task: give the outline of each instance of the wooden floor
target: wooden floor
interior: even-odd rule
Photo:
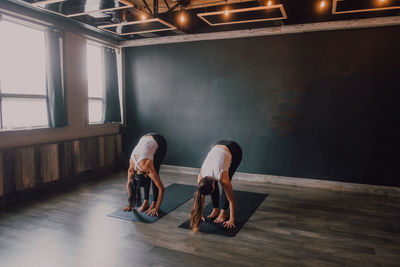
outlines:
[[[175,266],[368,266],[400,266],[400,198],[394,198],[285,186],[274,186],[256,183],[233,182],[234,189],[270,194],[237,235],[232,238],[200,233],[193,235],[177,226],[189,217],[192,200],[187,202],[154,224],[137,223],[105,216],[126,204],[125,184],[126,176],[121,171],[105,179],[87,181],[82,184],[0,211],[0,266]],[[162,172],[161,176],[165,186],[174,182],[189,184],[195,184],[195,176]]]

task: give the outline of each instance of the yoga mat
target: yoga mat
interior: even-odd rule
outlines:
[[[138,212],[136,207],[133,211],[126,212],[122,211],[123,205],[121,205],[121,208],[107,216],[123,219],[140,222],[153,223],[175,209],[193,197],[194,193],[197,188],[196,186],[187,185],[181,184],[171,184],[165,188],[164,196],[159,211],[159,215],[154,217],[148,215],[143,212]],[[152,198],[152,194],[149,199],[150,205]]]
[[[204,210],[204,214],[206,221],[201,223],[199,230],[201,232],[220,235],[232,237],[236,235],[244,225],[254,212],[267,196],[267,194],[263,194],[250,192],[240,191],[234,191],[235,203],[236,203],[235,216],[235,228],[227,229],[221,224],[214,223],[213,220],[206,218],[212,211],[212,203],[210,203],[206,206]],[[182,223],[179,227],[181,228],[190,229],[190,219]],[[228,209],[228,213],[227,220],[229,217],[229,207]]]

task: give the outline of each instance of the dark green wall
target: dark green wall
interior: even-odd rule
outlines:
[[[400,185],[397,173],[399,127],[400,65],[400,27],[379,28],[344,30],[237,39],[206,41],[127,48],[125,52],[126,72],[127,128],[124,138],[128,154],[138,140],[139,136],[147,132],[158,132],[163,134],[168,142],[167,164],[195,167],[200,167],[211,143],[219,139],[234,139],[242,146],[244,157],[238,171],[246,172],[384,185]]]

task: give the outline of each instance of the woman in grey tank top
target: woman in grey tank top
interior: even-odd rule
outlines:
[[[129,196],[128,200],[129,204],[122,211],[133,211],[135,207],[141,205],[138,209],[139,212],[144,212],[151,216],[158,216],[158,212],[164,195],[164,188],[159,175],[159,170],[167,151],[167,144],[165,138],[159,134],[150,133],[150,134],[143,135],[154,139],[156,143],[157,148],[154,152],[153,158],[151,159],[150,155],[139,157],[144,155],[139,155],[138,161],[131,157],[130,160],[130,165],[128,171],[128,175],[126,187]],[[153,200],[150,206],[149,204],[149,193],[151,184],[153,189]],[[141,203],[141,188],[144,187],[144,200],[143,204]]]

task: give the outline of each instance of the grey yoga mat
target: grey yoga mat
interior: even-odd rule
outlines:
[[[197,187],[195,186],[180,184],[175,184],[175,183],[165,187],[165,190],[163,200],[159,211],[159,215],[154,217],[148,215],[143,212],[138,212],[137,210],[126,212],[122,211],[122,207],[114,212],[107,216],[123,219],[140,222],[153,223],[175,209],[193,197],[193,195]],[[150,202],[152,198],[150,195]]]
[[[258,207],[264,200],[267,196],[267,194],[263,194],[250,192],[240,191],[234,191],[235,203],[236,203],[235,216],[235,228],[228,229],[223,227],[223,225],[214,223],[213,221],[208,219],[200,224],[199,232],[221,235],[231,237],[236,235],[244,225]],[[212,210],[212,203],[209,203],[204,210],[204,215],[210,214]],[[181,228],[190,229],[190,219],[182,223],[179,227]]]

